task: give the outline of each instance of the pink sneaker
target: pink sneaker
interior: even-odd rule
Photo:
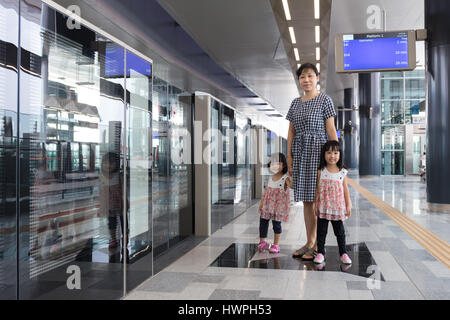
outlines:
[[[340,261],[344,264],[352,264],[352,261],[346,253],[344,254],[340,257]]]
[[[270,253],[279,253],[280,251],[280,247],[277,245],[272,245],[269,250]]]
[[[325,260],[325,258],[323,254],[319,253],[318,253],[314,259],[313,262],[317,264],[322,264]]]
[[[260,242],[258,246],[258,248],[259,252],[263,252],[264,251],[268,248],[269,244],[267,241],[262,241],[264,242]]]

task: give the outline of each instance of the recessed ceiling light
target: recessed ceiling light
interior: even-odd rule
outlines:
[[[316,47],[316,60],[319,61],[320,59],[320,47]]]
[[[287,0],[282,0],[283,5],[286,17],[286,20],[290,21],[291,19],[291,17],[288,4]]]
[[[317,63],[316,66],[317,69],[320,74],[320,63]]]
[[[295,36],[294,29],[293,27],[289,27],[289,31],[292,43],[295,44],[296,44],[296,40]]]
[[[300,61],[299,53],[297,48],[294,48],[294,52],[296,60],[296,61]]]
[[[301,64],[297,64],[297,68],[300,68],[301,66]]]
[[[315,26],[315,39],[316,43],[320,43],[320,26]]]
[[[314,9],[315,19],[320,19],[320,0],[314,0]]]

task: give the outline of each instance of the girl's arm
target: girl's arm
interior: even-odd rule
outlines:
[[[321,174],[321,170],[318,170],[316,183],[315,194],[315,199],[313,212],[315,213],[315,212],[318,208],[318,203],[319,199],[318,195],[319,191],[319,183]]]
[[[351,202],[348,187],[347,181],[347,177],[345,175],[343,183],[344,191],[344,195],[346,206],[347,216],[350,217],[351,215]]]
[[[287,177],[285,181],[287,186],[291,189],[295,188],[293,187],[293,183],[290,177]],[[286,191],[286,188],[285,189]]]

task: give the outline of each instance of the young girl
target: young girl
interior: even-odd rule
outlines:
[[[345,231],[343,221],[351,216],[351,204],[347,182],[347,171],[343,165],[340,144],[336,141],[328,141],[323,147],[321,153],[320,167],[318,173],[316,188],[315,205],[315,214],[318,218],[317,225],[317,237],[318,253],[314,259],[315,263],[320,264],[325,261],[325,242],[329,221],[331,221],[335,235],[338,243],[341,262],[345,264],[351,264],[352,262],[346,252]]]
[[[268,166],[273,174],[274,176],[270,177],[261,199],[258,212],[260,215],[260,242],[257,249],[262,252],[268,248],[270,244],[266,241],[269,225],[269,221],[272,220],[274,234],[274,243],[270,246],[269,253],[280,253],[279,241],[282,233],[281,222],[282,221],[286,222],[288,220],[290,199],[290,192],[289,188],[293,188],[292,182],[287,173],[288,168],[285,156],[281,153],[276,153],[271,156]]]

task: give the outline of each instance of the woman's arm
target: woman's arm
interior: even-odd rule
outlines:
[[[293,167],[292,169],[293,164],[292,151],[292,146],[295,135],[295,132],[294,127],[292,122],[290,122],[288,134],[287,145],[287,152],[288,172],[291,177],[293,174]]]
[[[332,118],[328,118],[325,123],[326,129],[326,131],[328,135],[328,138],[331,142],[331,140],[338,141],[338,139],[336,130],[334,122],[334,117],[330,117]]]
[[[349,218],[351,215],[351,202],[348,187],[347,181],[347,177],[344,177],[343,185],[344,189],[344,195],[346,206],[346,208],[347,214],[346,214]]]

